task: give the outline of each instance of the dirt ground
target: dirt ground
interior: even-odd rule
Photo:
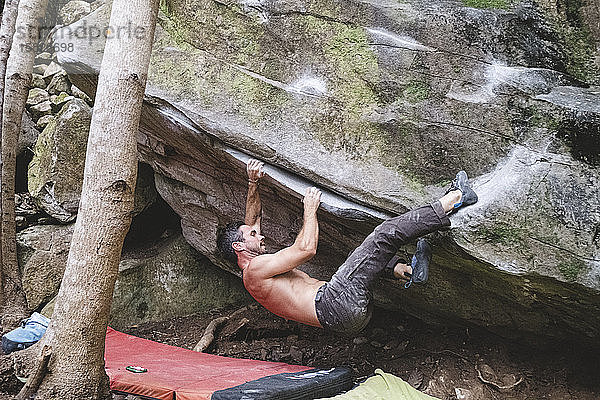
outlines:
[[[286,362],[316,367],[346,366],[353,369],[356,382],[369,376],[378,368],[401,377],[422,391],[444,400],[510,399],[595,400],[600,399],[600,358],[597,351],[591,351],[564,344],[544,349],[536,349],[530,346],[519,345],[481,330],[432,326],[402,314],[376,309],[372,321],[362,335],[352,338],[340,336],[279,318],[256,304],[243,308],[229,308],[181,318],[129,327],[126,333],[168,344],[191,349],[200,339],[209,323],[217,317],[234,315],[216,333],[216,339],[206,352],[224,356]],[[0,400],[12,399],[14,395],[0,394]]]
[[[275,361],[318,367],[346,366],[352,368],[357,381],[371,375],[378,368],[398,376],[424,392],[444,400],[457,399],[498,399],[523,400],[527,399],[580,400],[600,400],[600,358],[597,353],[565,344],[551,348],[541,349],[516,344],[483,331],[432,326],[402,314],[376,309],[373,319],[361,336],[350,338],[327,333],[320,329],[306,326],[277,317],[256,304],[237,313],[216,333],[216,339],[206,352],[217,355]],[[213,318],[231,315],[237,309],[231,308],[167,321],[131,327],[125,331],[131,334],[171,345],[192,349],[202,336],[204,330]],[[512,389],[498,389],[494,384]]]

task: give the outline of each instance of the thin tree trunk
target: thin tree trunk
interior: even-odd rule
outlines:
[[[8,56],[12,45],[18,9],[18,0],[5,0],[2,17],[2,22],[0,26],[0,136],[1,138],[4,100],[6,69]],[[0,266],[0,313],[4,308],[3,272]],[[1,245],[0,248],[0,265],[3,265],[2,260]],[[0,154],[0,171],[2,168],[2,160]],[[2,241],[2,233],[0,228],[0,244]],[[0,202],[0,216],[2,214],[1,201]],[[1,186],[1,173],[0,175],[0,188]]]
[[[95,105],[89,135],[83,184],[79,210],[65,271],[50,325],[43,339],[43,344],[51,347],[52,353],[48,366],[48,372],[38,389],[36,399],[108,399],[108,383],[103,360],[105,336],[123,242],[130,225],[134,201],[134,194],[137,171],[137,134],[158,8],[158,0],[114,0],[112,7],[110,26],[114,28],[123,27],[120,36],[107,40],[99,78]],[[128,34],[126,27],[131,27]]]
[[[18,267],[16,249],[15,192],[16,148],[29,87],[38,40],[39,21],[44,15],[48,0],[22,0],[19,5],[19,10],[16,22],[16,31],[7,64],[3,116],[2,120],[1,167],[1,209],[2,213],[1,244],[4,304],[2,319],[3,329],[8,329],[29,313],[24,294],[22,290],[21,275]]]

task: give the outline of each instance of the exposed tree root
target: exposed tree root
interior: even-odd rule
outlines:
[[[508,391],[512,389],[524,381],[522,376],[519,380],[512,384],[508,385],[499,385],[498,383],[488,380],[484,378],[482,373],[476,365],[475,368],[477,371],[479,379],[484,383],[491,386],[496,389],[502,392],[504,392]]]
[[[40,354],[39,358],[37,362],[37,366],[33,374],[29,376],[29,377],[25,385],[19,393],[16,398],[16,400],[27,400],[36,392],[40,385],[45,375],[46,375],[48,363],[52,354],[52,350],[50,346],[44,345]]]

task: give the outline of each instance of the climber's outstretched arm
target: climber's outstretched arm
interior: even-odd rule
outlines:
[[[246,205],[245,224],[251,226],[260,235],[260,226],[262,211],[262,206],[258,188],[260,179],[264,176],[263,163],[255,159],[249,160],[247,165],[248,183],[248,191]]]

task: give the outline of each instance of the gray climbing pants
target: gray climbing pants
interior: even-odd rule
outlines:
[[[323,328],[340,333],[353,335],[365,328],[371,317],[372,311],[369,288],[378,273],[384,269],[401,246],[419,237],[435,231],[445,226],[449,226],[450,222],[439,201],[416,209],[397,217],[385,221],[377,227],[347,259],[332,277],[330,281],[320,287],[315,298],[315,302],[317,317]]]

